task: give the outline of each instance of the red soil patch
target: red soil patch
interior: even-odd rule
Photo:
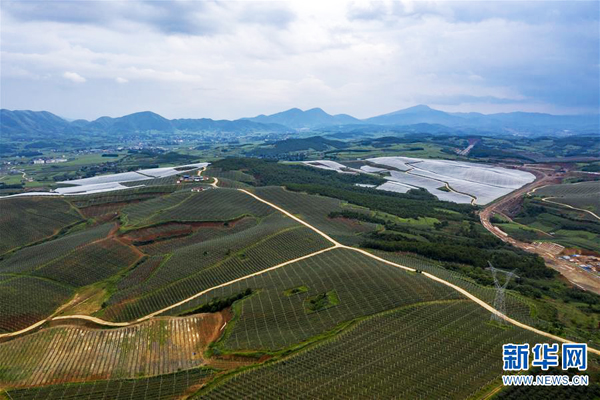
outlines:
[[[148,244],[152,242],[167,240],[190,235],[200,229],[205,228],[233,228],[243,218],[239,218],[235,220],[224,222],[189,222],[184,223],[178,222],[170,222],[154,226],[138,229],[127,233],[120,237],[126,242],[135,245],[141,245]]]

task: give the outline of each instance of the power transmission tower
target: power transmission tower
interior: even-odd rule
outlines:
[[[518,278],[518,276],[514,274],[516,270],[511,271],[507,271],[496,268],[488,261],[489,266],[488,270],[491,270],[495,285],[496,289],[496,293],[494,301],[494,308],[506,316],[505,291],[508,284],[514,275]],[[498,322],[502,324],[506,322],[501,317],[494,313],[492,313],[490,320]],[[499,272],[506,274],[505,280],[504,284],[500,284],[498,277]]]

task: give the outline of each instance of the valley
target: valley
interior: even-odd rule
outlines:
[[[88,382],[98,385],[133,378],[150,381],[158,377],[201,374],[180,390],[208,397],[256,385],[253,377],[294,366],[297,359],[316,360],[341,337],[356,343],[357,353],[371,346],[360,341],[361,331],[388,325],[398,334],[385,340],[411,343],[406,334],[391,327],[388,315],[403,315],[415,329],[426,314],[438,315],[443,319],[466,313],[470,318],[453,322],[460,333],[462,324],[483,324],[474,338],[493,336],[502,343],[501,332],[512,332],[535,342],[539,336],[562,342],[564,338],[552,332],[534,309],[543,305],[511,290],[506,315],[493,308],[494,290],[425,259],[401,252],[389,253],[364,247],[366,239],[388,225],[398,217],[332,198],[258,184],[266,179],[275,184],[278,175],[303,171],[314,185],[322,174],[349,194],[356,190],[353,181],[373,181],[371,175],[318,172],[311,167],[265,163],[233,160],[195,166],[207,182],[176,183],[172,180],[111,191],[48,198],[32,196],[0,199],[17,205],[22,202],[67,202],[90,227],[43,239],[28,247],[21,247],[32,239],[13,239],[14,245],[0,262],[0,283],[14,284],[16,279],[44,279],[69,288],[62,307],[42,309],[37,305],[20,304],[7,296],[1,304],[10,311],[0,336],[0,352],[13,368],[0,374],[0,381],[14,399],[43,395],[48,390],[66,393],[75,381],[79,390],[88,390]],[[474,386],[456,386],[440,369],[440,377],[460,395],[483,387],[499,371],[489,363],[480,372],[482,380],[472,380]],[[109,275],[89,274],[108,262],[105,254],[101,261],[84,249],[105,241],[117,258],[110,262],[116,269]],[[61,241],[78,257],[66,276],[54,259],[61,256],[43,250],[45,242],[55,247]],[[98,356],[87,355],[88,368],[83,360],[67,364],[59,358],[79,359],[82,350],[70,350],[69,339],[85,344],[87,335],[98,347]],[[538,179],[480,212],[482,221],[514,198],[540,185]],[[365,366],[341,361],[353,384],[374,390],[371,383],[352,376]],[[332,303],[312,310],[305,302],[321,293],[333,297]],[[490,313],[498,315],[509,325],[499,330],[485,322]],[[45,342],[62,349],[58,356],[42,351]],[[30,268],[18,260],[36,253],[42,250]],[[135,345],[135,353],[122,352],[131,342],[148,343],[148,349]],[[412,354],[423,358],[440,350],[424,349]],[[36,358],[24,358],[25,349],[34,347]],[[40,293],[38,284],[33,287],[39,299],[57,297]],[[189,341],[191,323],[201,329]],[[459,338],[455,348],[477,339]],[[304,180],[297,172],[287,186]],[[36,308],[38,320],[23,318]],[[332,375],[324,385],[333,386],[338,378]],[[210,182],[212,189],[194,192],[193,187],[206,187]],[[425,198],[446,208],[451,203]],[[89,299],[97,306],[78,306]],[[110,356],[118,347],[122,353],[119,357]],[[90,311],[87,316],[68,309]],[[177,171],[179,179],[190,171]],[[249,368],[251,375],[236,373]],[[69,303],[72,293],[82,293]],[[140,256],[128,259],[127,251]],[[262,366],[267,359],[276,363]],[[208,321],[207,329],[199,321]]]

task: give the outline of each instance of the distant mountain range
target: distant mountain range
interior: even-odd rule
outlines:
[[[260,123],[242,119],[234,121],[224,120],[214,120],[206,118],[198,119],[176,119],[170,120],[150,111],[136,113],[117,118],[101,117],[93,121],[81,120],[68,121],[46,111],[37,112],[33,111],[14,111],[3,109],[0,112],[0,130],[2,134],[10,135],[27,134],[90,134],[99,133],[127,135],[137,133],[160,132],[166,133],[181,131],[215,133],[223,132],[244,134],[251,133],[278,133],[293,132],[293,129],[280,125],[268,123]]]
[[[361,120],[346,114],[330,115],[318,107],[305,111],[295,108],[279,113],[235,120],[189,119],[168,119],[149,111],[136,113],[117,118],[102,117],[93,121],[77,120],[71,122],[45,111],[12,111],[4,109],[0,110],[0,129],[2,134],[11,135],[28,134],[89,134],[100,133],[125,135],[136,133],[159,132],[181,132],[251,134],[272,133],[290,133],[300,131],[332,132],[385,131],[434,133],[463,133],[539,135],[546,134],[600,133],[600,115],[572,115],[568,116],[519,112],[493,114],[467,113],[449,113],[433,109],[424,104],[409,108]]]
[[[293,107],[292,109],[282,112],[270,115],[262,115],[252,118],[245,118],[245,120],[261,123],[272,123],[281,125],[298,130],[303,130],[312,129],[325,126],[359,124],[363,121],[346,114],[331,115],[319,108],[315,108],[305,111]]]

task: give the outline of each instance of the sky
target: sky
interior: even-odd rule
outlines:
[[[257,2],[253,1],[0,1],[0,107],[11,109],[46,110],[69,119],[94,119],[105,115],[115,117],[149,109],[168,118],[194,118],[233,119],[277,112],[294,107],[305,109],[320,107],[331,114],[346,113],[362,119],[420,104],[451,112],[499,112],[522,111],[561,114],[599,113],[600,107],[600,1],[569,1],[358,1],[314,0]]]

